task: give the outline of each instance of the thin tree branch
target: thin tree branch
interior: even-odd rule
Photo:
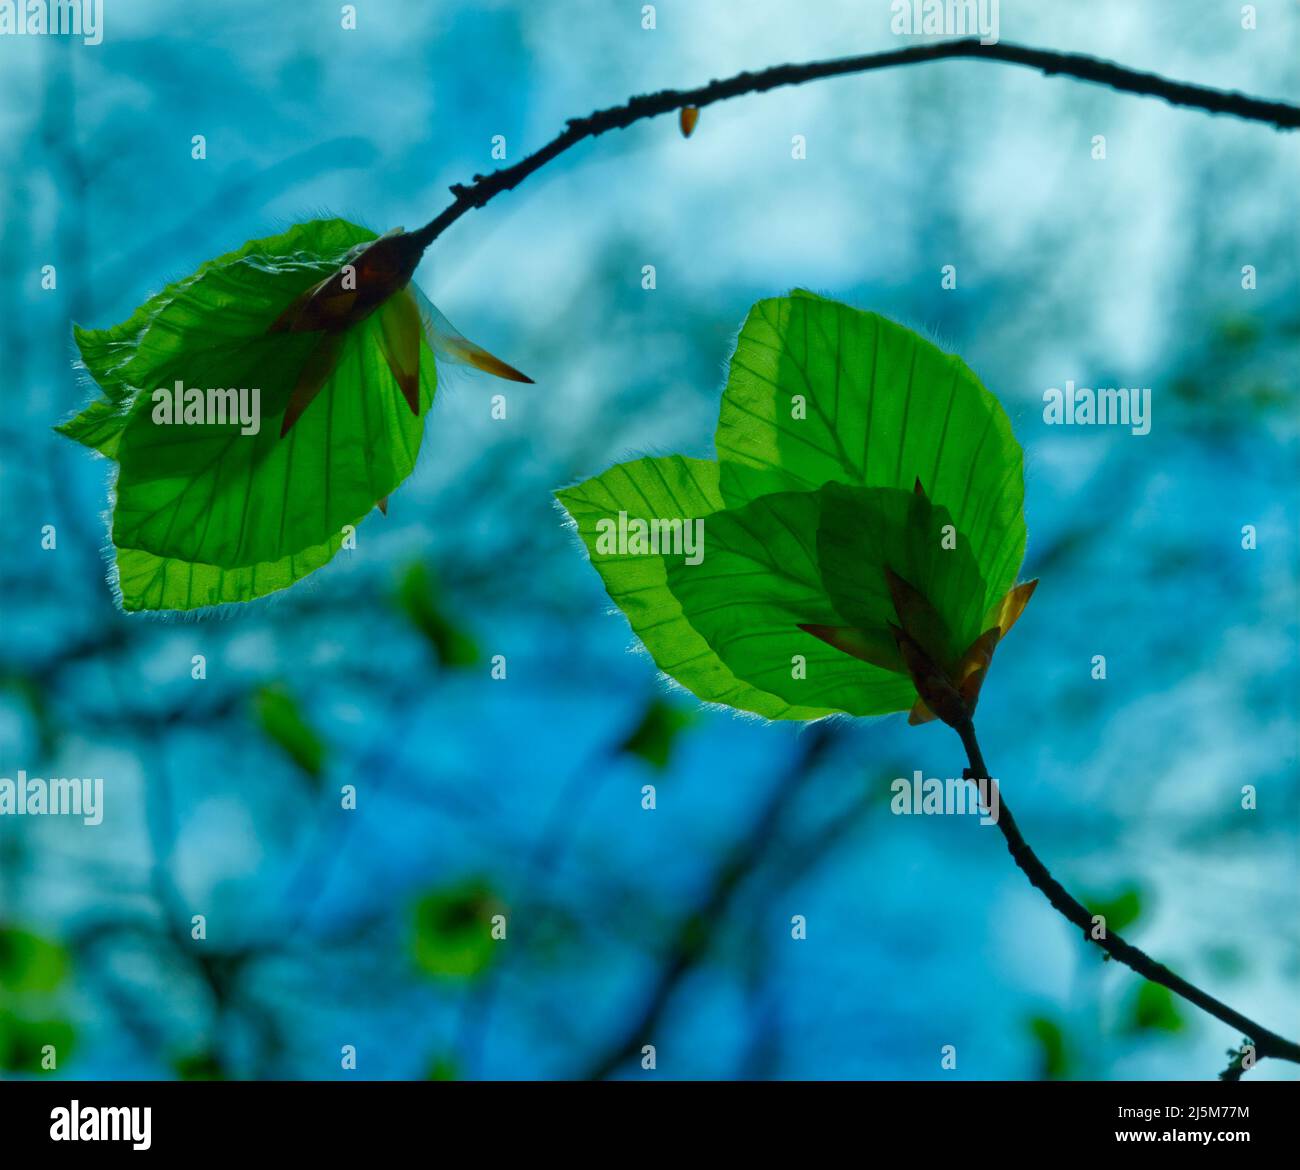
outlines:
[[[639,1010],[632,1014],[630,1025],[592,1061],[582,1080],[603,1080],[615,1074],[648,1043],[655,1043],[654,1037],[682,981],[698,966],[712,943],[712,933],[720,928],[743,882],[764,859],[780,820],[808,779],[834,749],[841,731],[836,725],[822,720],[809,726],[800,739],[799,753],[783,774],[750,829],[727,856],[697,905],[680,921],[667,948],[660,970]]]
[[[470,210],[519,185],[524,179],[581,141],[686,107],[699,108],[735,97],[826,78],[945,59],[997,61],[1038,69],[1046,75],[1062,75],[1127,93],[1160,98],[1171,104],[1234,116],[1284,129],[1300,128],[1300,106],[1168,79],[1085,55],[1047,51],[1009,44],[981,45],[976,37],[831,60],[775,66],[757,73],[746,72],[690,90],[668,90],[632,98],[625,104],[569,120],[564,131],[516,164],[450,187],[454,198],[450,205],[411,236],[411,243],[423,250]],[[1060,913],[1119,961],[1249,1036],[1258,1057],[1271,1056],[1300,1064],[1300,1046],[1267,1030],[1194,986],[1113,933],[1092,939],[1093,915],[1058,883],[1026,843],[1008,807],[1001,802],[998,822],[1015,862]],[[674,955],[635,1028],[596,1064],[592,1076],[607,1076],[657,1020],[689,962],[690,946],[684,946]],[[969,722],[958,729],[969,756],[968,778],[990,780],[972,726]],[[695,920],[709,920],[728,899],[734,882],[723,880]]]
[[[450,187],[455,200],[411,238],[424,249],[464,214],[508,190],[577,143],[643,120],[686,107],[698,108],[735,97],[826,78],[945,59],[996,61],[1037,69],[1048,75],[1064,75],[1124,92],[1161,98],[1169,103],[1261,122],[1279,129],[1300,128],[1300,106],[1168,79],[1082,54],[1064,53],[1009,44],[982,45],[976,37],[912,46],[904,49],[798,64],[783,64],[755,73],[749,71],[690,90],[666,90],[633,98],[624,104],[568,120],[566,129],[538,150],[513,165]]]
[[[1055,909],[1083,932],[1085,939],[1098,945],[1110,955],[1146,979],[1161,985],[1248,1037],[1256,1058],[1270,1057],[1300,1063],[1300,1046],[1263,1027],[1185,980],[1108,929],[1101,938],[1093,938],[1094,915],[1073,897],[1053,876],[1027,843],[999,791],[997,822],[1014,860],[1033,885],[1041,890]],[[970,761],[965,778],[996,785],[983,758],[972,722],[956,727]]]
[[[531,884],[530,897],[537,901],[541,913],[515,926],[512,953],[531,942],[532,930],[539,920],[545,921],[546,886],[573,834],[581,816],[590,805],[600,784],[610,773],[617,750],[607,743],[601,743],[591,758],[573,772],[552,804],[545,826],[532,848],[526,869]],[[492,1013],[504,975],[504,963],[491,964],[465,998],[455,1052],[455,1065],[466,1079],[476,1079],[486,1037],[490,1029]]]

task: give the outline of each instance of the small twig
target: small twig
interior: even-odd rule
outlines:
[[[1249,1067],[1253,1067],[1254,1059],[1254,1053],[1247,1040],[1239,1050],[1228,1050],[1228,1054],[1231,1058],[1228,1066],[1219,1075],[1219,1079],[1226,1082],[1239,1082]],[[1246,1064],[1249,1056],[1251,1064]]]
[[[1041,890],[1055,909],[1082,931],[1087,941],[1094,942],[1114,958],[1145,978],[1161,985],[1247,1036],[1253,1046],[1255,1059],[1270,1057],[1300,1063],[1300,1046],[1263,1027],[1185,980],[1108,929],[1099,938],[1093,935],[1094,915],[1065,890],[1028,845],[999,790],[997,822],[1013,858],[1032,884]],[[972,721],[956,727],[968,755],[969,765],[966,774],[967,779],[995,784],[983,759]]]
[[[1124,92],[1161,98],[1169,103],[1261,122],[1282,130],[1300,127],[1300,106],[1168,79],[1082,54],[1054,52],[1010,44],[982,45],[976,37],[912,46],[904,49],[798,64],[779,65],[754,73],[748,71],[689,90],[666,90],[633,98],[623,104],[568,121],[566,130],[516,164],[450,187],[455,200],[411,238],[424,249],[464,214],[508,190],[577,143],[615,129],[623,129],[640,120],[691,107],[698,108],[735,97],[816,80],[938,60],[959,58],[1009,63],[1037,69],[1048,75],[1064,75]]]

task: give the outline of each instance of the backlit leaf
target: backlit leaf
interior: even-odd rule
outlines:
[[[1025,547],[1022,454],[1003,409],[962,360],[889,319],[798,290],[789,296],[760,301],[750,310],[732,357],[716,435],[722,496],[733,508],[768,492],[815,489],[828,481],[911,491],[919,479],[930,501],[948,510],[959,533],[968,543],[985,583],[984,610],[1014,585]]]
[[[668,584],[689,623],[737,677],[792,704],[855,715],[874,715],[910,708],[916,697],[911,681],[845,654],[800,627],[843,624],[844,615],[836,609],[822,581],[817,542],[824,494],[820,492],[784,492],[763,496],[739,508],[718,512],[705,519],[705,551],[701,564],[689,565],[681,556],[668,559]]]
[[[558,495],[574,518],[609,592],[662,670],[703,698],[775,718],[815,718],[835,712],[869,716],[907,709],[914,724],[937,716],[958,727],[972,712],[999,640],[1023,609],[1034,585],[1014,586],[1025,546],[1022,455],[1002,408],[961,361],[887,319],[800,292],[755,304],[742,328],[723,396],[717,433],[718,465],[680,458],[636,460]],[[700,518],[704,535],[698,550],[599,549],[598,529],[615,521],[661,523],[674,516]],[[673,490],[688,477],[690,491]]]
[[[822,489],[823,501],[816,540],[825,588],[844,619],[856,628],[885,636],[891,623],[902,623],[940,664],[953,664],[981,631],[984,585],[967,542],[958,533],[953,547],[946,547],[944,537],[953,520],[948,511],[915,492],[889,488],[859,488],[831,482]]]
[[[684,616],[681,605],[667,585],[667,558],[643,553],[602,552],[599,547],[600,522],[616,525],[621,511],[630,519],[705,518],[722,507],[717,463],[678,456],[646,458],[614,466],[600,475],[555,494],[572,518],[610,597],[620,608],[660,669],[703,701],[727,705],[772,719],[812,719],[831,713],[826,709],[793,703],[739,679]]]
[[[345,534],[340,533],[324,544],[308,548],[274,562],[229,569],[172,558],[165,558],[134,549],[117,549],[116,582],[124,608],[128,610],[173,610],[184,611],[220,604],[242,602],[286,588],[328,562],[341,546]]]
[[[57,430],[118,461],[112,533],[117,552],[117,583],[124,609],[184,609],[252,598],[283,588],[327,562],[341,548],[347,526],[355,526],[410,473],[422,442],[423,421],[436,389],[435,359],[426,338],[419,336],[418,415],[413,413],[389,363],[393,346],[400,337],[402,378],[411,378],[410,323],[420,319],[414,300],[400,294],[342,333],[270,332],[290,306],[339,267],[375,234],[339,219],[302,224],[216,259],[146,301],[128,320],[110,330],[75,330],[83,363],[103,394]],[[171,390],[241,389],[258,391],[259,418],[246,426],[238,420],[169,423],[153,397],[158,389]],[[319,391],[293,428],[281,438],[281,421],[300,374],[326,338],[338,350]],[[393,314],[404,312],[403,329],[393,333]]]
[[[252,302],[253,286],[243,293],[225,271],[205,321],[228,321],[223,328],[193,326],[189,335],[197,349],[155,372],[157,386],[254,387],[261,389],[262,424],[256,434],[243,434],[238,424],[158,425],[147,401],[136,407],[119,441],[113,540],[117,546],[228,568],[278,561],[301,550],[327,543],[349,524],[356,525],[411,472],[422,440],[422,420],[409,411],[380,347],[382,310],[345,333],[333,375],[287,436],[280,436],[280,422],[297,377],[317,339],[312,334],[227,335],[227,329],[265,327],[278,299],[267,305],[260,318],[250,319],[218,311],[225,294]],[[431,404],[435,386],[434,363],[431,355],[421,366],[423,408]],[[194,285],[191,297],[207,286]]]

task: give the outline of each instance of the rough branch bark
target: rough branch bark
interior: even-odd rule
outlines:
[[[914,46],[905,49],[799,64],[781,64],[756,73],[746,72],[690,90],[666,90],[633,98],[624,104],[569,120],[566,129],[537,151],[511,166],[451,187],[454,202],[412,236],[425,248],[464,214],[508,190],[577,143],[640,121],[689,106],[698,108],[735,97],[815,80],[946,59],[967,59],[1011,63],[1104,86],[1126,93],[1157,97],[1174,104],[1261,122],[1279,129],[1300,128],[1300,107],[1169,79],[1085,55],[1036,49],[1012,44],[981,45],[976,37]]]
[[[1025,840],[1005,801],[999,801],[998,823],[1013,858],[1032,884],[1041,890],[1055,909],[1084,933],[1085,939],[1094,942],[1113,957],[1140,975],[1165,987],[1246,1036],[1254,1046],[1257,1058],[1270,1057],[1300,1063],[1300,1046],[1268,1030],[1185,980],[1108,929],[1104,938],[1092,938],[1093,914],[1073,897],[1052,875]],[[968,755],[967,779],[995,782],[990,776],[975,735],[973,724],[956,727]]]

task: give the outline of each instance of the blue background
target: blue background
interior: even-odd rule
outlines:
[[[514,162],[577,116],[641,93],[786,61],[897,47],[886,3],[663,0],[648,32],[638,3],[358,3],[357,29],[343,30],[338,3],[106,1],[104,43],[0,37],[0,351],[3,355],[0,774],[104,776],[107,814],[98,828],[61,818],[0,820],[0,925],[36,932],[67,948],[67,975],[50,991],[1,990],[4,1011],[71,1027],[56,1075],[91,1077],[585,1076],[630,1045],[655,1044],[659,1077],[1212,1077],[1240,1036],[1187,1006],[1164,1028],[1142,1026],[1136,977],[1087,948],[1013,866],[996,831],[959,817],[892,817],[891,779],[959,774],[961,745],[944,725],[908,728],[900,717],[837,727],[828,760],[800,773],[811,732],[710,711],[666,687],[616,614],[553,502],[550,491],[640,452],[708,455],[729,345],[751,302],[799,284],[897,318],[960,352],[1005,405],[1027,456],[1028,575],[1043,581],[982,694],[981,741],[1027,836],[1069,889],[1091,899],[1136,890],[1142,911],[1126,935],[1220,998],[1285,1035],[1299,1032],[1297,707],[1298,138],[997,63],[947,62],[816,84],[708,107],[688,142],[669,116],[584,144],[446,232],[416,278],[459,329],[537,378],[528,388],[461,374],[440,387],[417,473],[335,562],[278,598],[192,621],[122,616],[105,581],[107,464],[49,430],[87,400],[70,322],[103,328],[203,260],[314,214],[340,214],[378,230],[422,224],[448,202],[447,185],[491,168],[494,134]],[[1097,54],[1182,79],[1284,99],[1300,93],[1300,14],[1281,0],[1259,2],[1259,30],[1241,30],[1238,3],[1001,4],[1002,40]],[[477,977],[431,977],[413,960],[419,896],[472,883],[509,912],[510,934]],[[1065,382],[1152,386],[1152,433],[1043,425],[1042,393]],[[437,573],[440,610],[479,647],[475,664],[444,669],[392,600],[397,580],[416,561]],[[257,727],[250,696],[270,682],[286,687],[329,746],[325,773],[313,782]],[[693,714],[662,770],[619,748],[650,703]],[[693,930],[691,912],[722,890],[721,911]],[[1295,1078],[1294,1068],[1265,1062],[1253,1076]],[[343,784],[358,786],[358,811],[339,811]],[[190,915],[206,915],[207,941],[189,939]],[[341,1046],[357,1046],[357,1072],[340,1069]],[[490,655],[506,655],[508,678],[490,678]]]

